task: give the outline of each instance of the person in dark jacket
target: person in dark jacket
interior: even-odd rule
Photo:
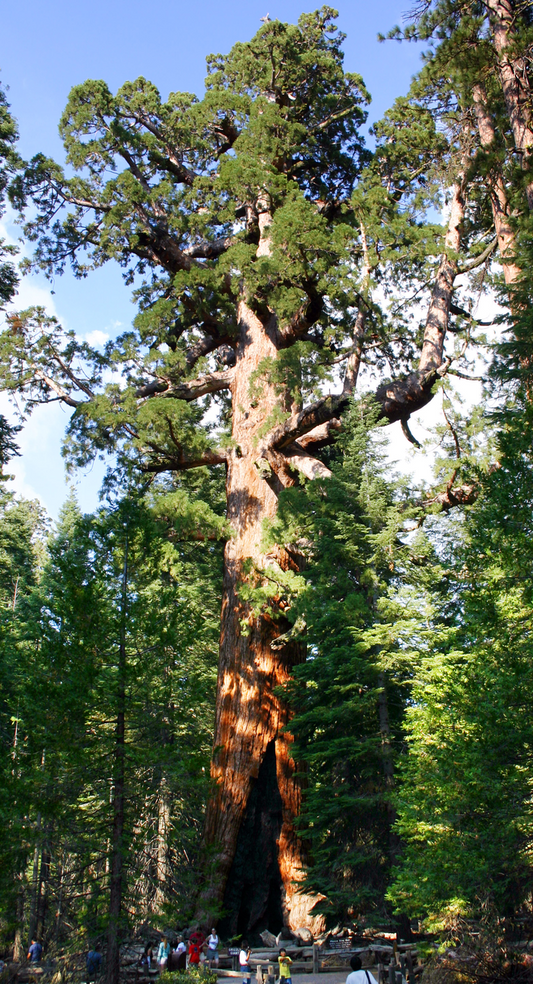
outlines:
[[[27,959],[33,963],[39,963],[41,959],[42,953],[42,945],[36,940],[32,939],[30,947],[28,952]]]
[[[86,965],[88,981],[92,982],[99,976],[101,971],[102,957],[99,944],[97,942],[93,950],[89,950],[86,960]]]

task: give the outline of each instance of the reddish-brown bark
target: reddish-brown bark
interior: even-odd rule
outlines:
[[[520,269],[512,259],[515,246],[515,236],[510,221],[510,210],[506,191],[501,172],[493,170],[489,176],[489,184],[491,203],[497,239],[506,284],[511,285],[517,281],[520,275]],[[493,121],[488,111],[485,92],[483,86],[479,83],[473,86],[473,97],[474,109],[481,145],[485,151],[490,151],[495,145],[496,136]]]
[[[278,506],[275,484],[260,466],[258,450],[262,430],[278,406],[281,397],[266,376],[257,375],[264,360],[277,357],[274,319],[264,324],[243,301],[238,310],[239,335],[236,347],[236,365],[232,388],[234,445],[227,458],[227,486],[228,518],[234,533],[226,544],[218,693],[212,774],[217,789],[208,806],[204,840],[215,849],[215,874],[201,901],[200,917],[209,923],[219,910],[235,856],[251,792],[258,780],[267,749],[274,749],[277,787],[281,803],[281,823],[275,834],[282,912],[289,926],[309,924],[310,899],[296,899],[294,882],[299,880],[304,859],[302,845],[295,832],[294,821],[299,811],[301,793],[291,753],[291,737],[283,730],[289,719],[288,708],[274,691],[288,682],[293,666],[305,656],[300,645],[293,642],[274,650],[270,645],[287,627],[273,586],[272,612],[255,610],[252,602],[244,597],[248,588],[268,580],[270,574],[275,579],[276,564],[286,568],[292,562],[281,548],[270,554],[263,548],[264,521],[274,517]],[[261,920],[261,885],[258,897],[250,899],[250,919]],[[250,386],[256,387],[256,399],[251,399]],[[267,905],[268,885],[262,907]],[[244,930],[254,928],[249,921]]]
[[[289,712],[278,691],[289,680],[294,665],[305,657],[301,645],[290,640],[278,647],[274,642],[286,629],[275,586],[277,564],[284,568],[294,563],[281,547],[269,553],[263,542],[264,523],[276,515],[278,490],[294,481],[292,468],[310,475],[328,475],[327,469],[309,454],[306,444],[329,443],[356,382],[364,334],[364,315],[357,321],[354,349],[341,395],[328,397],[305,409],[291,406],[270,380],[267,367],[283,344],[274,315],[263,321],[242,299],[238,307],[238,334],[235,365],[230,382],[233,412],[232,447],[226,454],[228,517],[233,532],[226,546],[218,691],[212,774],[216,790],[208,806],[204,838],[212,853],[213,873],[200,901],[197,916],[207,924],[224,908],[233,912],[227,930],[247,933],[265,923],[272,906],[272,872],[277,874],[281,918],[291,927],[317,925],[310,911],[315,900],[296,892],[305,860],[305,850],[293,827],[299,811],[301,791],[291,753],[291,738],[285,729],[289,721]],[[453,188],[448,229],[430,303],[418,371],[405,380],[397,380],[378,391],[384,415],[395,420],[431,400],[431,389],[443,360],[443,348],[456,272],[464,210],[464,178],[460,176]],[[250,588],[271,583],[270,610],[255,608]],[[261,864],[249,843],[255,838],[265,861],[262,871],[255,871],[252,888],[246,880],[248,869]],[[257,255],[268,252],[268,215],[260,214],[261,238]],[[277,423],[279,408],[290,414],[284,422]]]
[[[515,51],[515,24],[516,14],[512,0],[487,0],[487,6],[491,17],[494,47],[497,56],[499,73],[507,111],[512,129],[516,151],[520,156],[523,169],[528,172],[531,170],[531,159],[533,152],[533,130],[531,114],[531,93],[529,85],[528,67],[525,58]],[[530,176],[526,181],[526,193],[529,209],[533,211],[533,181]]]

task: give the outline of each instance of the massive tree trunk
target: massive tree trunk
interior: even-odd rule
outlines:
[[[301,791],[291,753],[291,737],[283,730],[289,721],[288,707],[275,691],[289,680],[293,666],[305,657],[303,646],[293,642],[274,649],[271,644],[287,627],[275,583],[275,562],[285,569],[295,563],[282,548],[268,553],[263,545],[264,521],[276,516],[279,481],[258,458],[258,443],[281,398],[262,367],[277,356],[275,318],[263,322],[242,300],[238,310],[239,337],[236,348],[236,369],[232,389],[234,446],[228,456],[227,473],[228,516],[233,533],[226,544],[217,707],[212,775],[217,787],[208,808],[204,838],[214,851],[214,870],[207,892],[203,898],[201,915],[208,923],[218,915],[225,896],[228,926],[246,934],[283,922],[291,926],[314,923],[308,912],[315,899],[297,895],[295,884],[302,877],[303,848],[293,825],[299,811]],[[265,605],[247,596],[251,587],[270,586],[272,597]]]
[[[301,800],[301,787],[291,754],[291,739],[286,730],[290,714],[278,691],[289,680],[293,667],[305,658],[304,646],[290,640],[278,647],[275,642],[287,627],[276,588],[276,563],[285,569],[296,564],[296,559],[279,546],[269,552],[263,543],[264,523],[276,515],[278,490],[292,482],[291,467],[305,468],[311,474],[328,472],[320,462],[309,457],[302,463],[306,434],[316,424],[333,417],[337,406],[354,390],[364,327],[364,310],[356,328],[353,358],[345,375],[350,378],[340,397],[323,399],[307,412],[293,406],[269,379],[269,368],[278,356],[278,331],[274,314],[262,319],[241,299],[238,310],[238,334],[235,369],[232,377],[233,445],[227,456],[227,489],[228,517],[233,533],[226,545],[217,705],[212,772],[216,790],[208,805],[204,837],[213,865],[196,914],[206,924],[226,913],[221,929],[228,934],[251,934],[267,927],[277,931],[281,924],[316,928],[322,923],[310,912],[317,899],[297,891],[305,863],[305,849],[294,828]],[[387,384],[377,394],[389,419],[404,419],[413,407],[428,403],[441,360],[457,266],[464,212],[464,173],[460,174],[452,190],[448,228],[429,308],[419,369],[406,379]],[[265,605],[251,590],[269,584],[271,597]],[[276,419],[277,408],[291,413],[281,426]],[[262,238],[257,255],[268,251],[268,239]]]

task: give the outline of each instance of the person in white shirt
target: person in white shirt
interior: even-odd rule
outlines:
[[[250,984],[251,980],[251,970],[249,965],[249,961],[251,952],[247,941],[242,941],[241,948],[239,955],[239,963],[241,971],[243,975],[243,984]]]
[[[213,962],[215,967],[218,967],[219,959],[218,947],[219,945],[219,939],[215,928],[213,928],[207,942],[208,949],[207,956],[210,968]]]
[[[377,981],[369,971],[361,969],[362,967],[361,959],[358,955],[354,955],[350,961],[351,972],[347,977],[346,984],[377,984]]]
[[[177,971],[183,971],[186,969],[187,947],[182,937],[180,937],[175,952],[177,954],[176,967]]]

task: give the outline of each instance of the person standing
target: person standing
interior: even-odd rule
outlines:
[[[39,941],[32,939],[31,944],[28,951],[27,959],[33,963],[39,963],[41,959],[42,953],[42,946]]]
[[[176,965],[176,970],[181,971],[186,971],[187,950],[187,946],[184,941],[182,937],[180,937],[175,952],[177,956]]]
[[[251,969],[249,963],[251,951],[247,941],[243,939],[241,946],[239,957],[239,963],[241,971],[243,975],[243,984],[251,984]]]
[[[189,942],[188,956],[189,958],[189,966],[198,966],[200,962],[201,945],[198,940],[197,935],[193,933],[190,937]]]
[[[292,984],[291,973],[291,969],[292,961],[290,957],[289,958],[286,951],[283,947],[279,952],[278,960],[280,984]]]
[[[149,972],[151,964],[153,957],[153,951],[150,942],[148,942],[145,947],[142,955],[140,959],[140,965],[145,973]]]
[[[101,968],[102,959],[102,955],[100,951],[100,947],[98,943],[96,943],[95,948],[89,951],[86,960],[87,977],[88,982],[92,982],[99,976]]]
[[[346,984],[377,984],[377,983],[373,975],[366,970],[361,970],[362,966],[361,959],[358,955],[354,955],[350,961],[351,972],[347,977]]]
[[[219,943],[219,939],[215,928],[212,928],[211,933],[207,941],[208,952],[207,953],[209,964],[210,970],[213,963],[215,967],[218,967],[219,961],[219,954],[218,949]]]
[[[164,972],[166,968],[170,951],[170,946],[168,942],[166,937],[163,937],[159,945],[157,958],[159,967],[160,973]]]

